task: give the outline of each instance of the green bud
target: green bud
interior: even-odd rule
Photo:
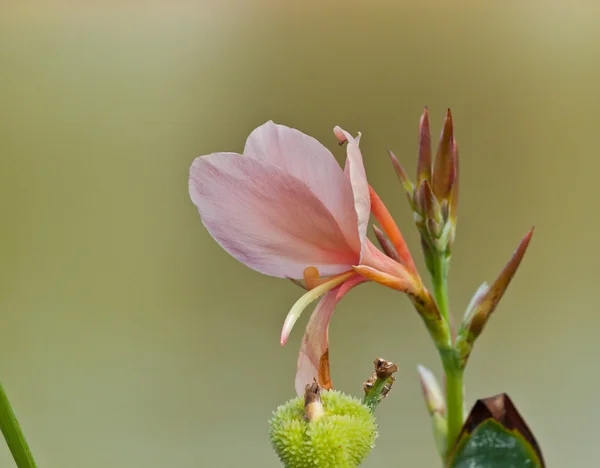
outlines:
[[[273,447],[286,468],[354,468],[360,465],[373,448],[377,433],[375,419],[370,410],[357,399],[334,390],[327,391],[321,390],[320,397],[324,412],[321,418],[309,422],[305,416],[305,401],[303,397],[297,397],[278,407],[269,421],[269,436]]]

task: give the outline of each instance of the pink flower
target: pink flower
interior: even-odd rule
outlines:
[[[281,340],[283,346],[303,309],[317,298],[322,297],[310,319],[301,345],[296,380],[296,391],[303,395],[305,386],[316,378],[321,386],[330,389],[328,330],[329,322],[337,302],[353,287],[368,280],[374,280],[387,286],[418,295],[423,286],[400,232],[387,211],[367,181],[358,139],[338,127],[333,130],[341,142],[347,141],[347,155],[345,170],[341,169],[330,151],[316,140],[294,129],[268,122],[252,132],[248,138],[242,155],[234,153],[216,153],[196,158],[190,168],[189,187],[191,199],[197,207],[204,225],[219,244],[235,258],[258,272],[276,277],[305,280],[306,292],[291,309],[284,323]],[[398,262],[379,251],[366,236],[371,210],[395,248]]]

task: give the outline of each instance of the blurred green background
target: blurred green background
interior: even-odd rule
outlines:
[[[194,3],[89,2],[3,3],[0,7],[0,311],[0,373],[41,467],[278,467],[266,435],[266,421],[275,407],[292,396],[296,357],[307,312],[284,349],[278,343],[283,317],[300,293],[292,284],[255,273],[228,256],[205,231],[187,193],[187,172],[194,157],[216,151],[241,151],[249,131],[270,119],[299,129],[322,140],[341,159],[332,130],[335,124],[364,135],[361,143],[370,180],[403,228],[422,269],[419,245],[407,203],[384,150],[393,149],[411,174],[415,170],[418,120],[424,105],[429,105],[434,133],[438,135],[446,107],[452,107],[461,157],[460,221],[451,278],[451,305],[458,316],[482,280],[492,281],[532,223],[537,229],[525,261],[474,352],[466,376],[468,402],[503,391],[509,393],[533,429],[551,466],[595,466],[600,455],[597,396],[600,316],[597,279],[600,192],[598,147],[600,60],[600,5],[592,1],[266,2],[213,2]],[[353,291],[340,305],[331,327],[333,381],[338,388],[358,395],[377,355],[397,362],[401,368],[394,390],[379,410],[380,439],[366,466],[438,467],[414,366],[419,362],[439,372],[438,358],[416,313],[403,296],[371,283]],[[12,466],[9,451],[0,445],[0,466]]]

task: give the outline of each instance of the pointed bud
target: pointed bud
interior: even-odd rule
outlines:
[[[428,412],[432,415],[435,413],[445,414],[446,412],[445,399],[435,377],[431,371],[423,366],[418,365],[417,368],[424,398],[427,406]]]
[[[399,263],[402,263],[402,261],[395,249],[393,245],[382,230],[377,226],[373,224],[373,230],[377,239],[385,254]]]
[[[518,247],[495,281],[487,290],[484,286],[480,287],[472,300],[467,312],[463,323],[459,332],[456,345],[459,350],[461,363],[463,368],[467,361],[475,341],[482,332],[490,317],[494,311],[515,274],[526,251],[533,233],[533,227],[521,241]]]
[[[452,186],[456,177],[456,169],[455,164],[457,160],[454,153],[456,152],[455,142],[453,132],[453,125],[451,111],[448,109],[436,156],[432,181],[432,188],[434,193],[439,200],[446,199],[449,197],[452,190]]]
[[[438,453],[442,456],[445,454],[447,442],[447,421],[445,416],[446,410],[444,395],[433,374],[425,367],[419,365],[417,368],[422,389],[428,411],[432,418],[432,427]]]
[[[417,187],[423,180],[431,181],[432,162],[431,153],[431,142],[428,111],[426,106],[425,108],[420,121],[419,132],[419,153],[417,169]]]
[[[410,180],[406,172],[395,155],[390,149],[388,152],[389,156],[395,171],[397,175],[409,197],[409,201],[412,200],[415,188],[413,183]]]

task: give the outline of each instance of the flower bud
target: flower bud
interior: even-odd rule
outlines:
[[[459,354],[459,360],[462,367],[465,366],[476,340],[481,334],[490,317],[499,303],[518,268],[530,242],[533,232],[533,227],[521,241],[518,247],[493,284],[489,288],[485,282],[479,288],[473,297],[466,311],[465,316],[457,337],[456,344]]]
[[[435,413],[444,414],[446,413],[446,409],[444,396],[439,386],[435,377],[431,371],[423,366],[419,365],[417,367],[423,394],[428,410],[431,415]]]
[[[444,454],[446,450],[447,431],[446,408],[444,396],[434,376],[431,371],[424,367],[419,365],[418,368],[419,377],[424,397],[428,411],[432,418],[432,427],[437,448],[440,455]]]
[[[419,154],[417,166],[416,188],[411,182],[394,154],[390,151],[390,156],[395,170],[409,198],[415,222],[420,232],[425,256],[432,258],[442,254],[449,256],[452,245],[454,241],[457,221],[458,195],[458,150],[454,136],[452,116],[448,108],[434,163],[432,169],[432,162],[431,141],[428,111],[425,107],[419,126]]]

